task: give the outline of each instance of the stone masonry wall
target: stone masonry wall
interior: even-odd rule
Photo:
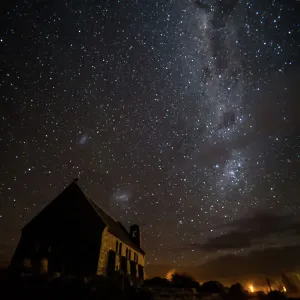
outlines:
[[[97,275],[101,275],[105,276],[107,275],[106,273],[108,261],[108,254],[110,250],[116,251],[116,243],[118,240],[119,246],[121,242],[122,244],[122,256],[126,256],[126,249],[130,249],[132,254],[131,255],[132,260],[134,256],[133,252],[138,254],[138,264],[139,264],[144,267],[145,265],[145,260],[144,256],[137,252],[136,251],[121,240],[117,238],[112,234],[108,231],[107,226],[103,231],[99,258],[97,271]],[[116,269],[120,269],[120,262],[119,255],[117,255],[116,258]]]

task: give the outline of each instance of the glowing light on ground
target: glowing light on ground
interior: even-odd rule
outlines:
[[[287,291],[285,286],[283,286],[283,292],[286,292]]]
[[[254,293],[254,286],[253,285],[249,285],[248,287],[250,292],[253,293]]]
[[[166,279],[170,281],[171,281],[173,276],[176,272],[175,268],[174,270],[173,268],[172,270],[168,271],[166,275]]]

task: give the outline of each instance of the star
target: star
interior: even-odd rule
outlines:
[[[263,239],[253,239],[246,245],[235,245],[237,233],[232,228],[265,210],[269,214],[289,214],[296,218],[300,216],[299,160],[300,156],[299,123],[299,33],[300,15],[298,2],[227,1],[228,6],[211,1],[196,4],[191,1],[151,1],[85,2],[71,3],[58,1],[54,6],[44,1],[33,3],[8,4],[1,23],[0,45],[3,56],[1,63],[1,121],[0,132],[1,166],[0,237],[5,249],[0,255],[0,261],[9,261],[18,240],[21,228],[69,184],[72,179],[78,176],[80,185],[90,197],[126,227],[134,223],[141,224],[143,243],[150,265],[160,264],[194,266],[215,261],[227,255],[245,253],[250,254],[262,248],[269,249]],[[276,238],[267,241],[280,247],[290,247],[297,230],[290,230],[284,239],[270,231]],[[218,243],[223,236],[229,237],[224,244]]]

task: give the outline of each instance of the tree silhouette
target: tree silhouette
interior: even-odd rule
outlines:
[[[268,297],[267,296],[263,291],[258,291],[257,293],[256,291],[256,296],[257,296],[259,300],[264,300]]]
[[[192,277],[186,274],[182,274],[175,273],[172,277],[172,282],[175,287],[182,288],[194,288],[198,290],[199,290],[200,286],[200,284]]]
[[[155,277],[151,279],[149,279],[144,281],[144,286],[148,286],[163,287],[171,287],[172,285],[172,283],[166,279],[165,278]]]
[[[219,294],[224,293],[224,287],[220,282],[214,281],[209,281],[204,283],[203,283],[200,288],[201,292],[206,293],[214,293]]]
[[[238,300],[246,299],[248,295],[247,291],[244,288],[240,283],[235,283],[237,284],[232,285],[229,290],[229,295],[230,299],[240,299]]]
[[[272,292],[268,293],[267,298],[270,300],[283,300],[287,299],[285,295],[284,294],[284,293],[277,291],[270,291]]]

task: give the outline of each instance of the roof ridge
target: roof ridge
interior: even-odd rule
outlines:
[[[92,204],[96,205],[97,207],[103,211],[106,215],[112,219],[117,223],[118,221],[112,216],[101,206],[89,197],[86,196],[89,201],[93,203]]]
[[[132,247],[137,251],[141,253],[145,253],[141,248],[138,244],[137,246],[133,240],[132,240],[129,232],[122,223],[111,216],[98,204],[96,202],[86,195],[84,191],[82,191],[80,187],[79,188],[83,194],[86,200],[89,202],[93,209],[102,220],[111,232],[117,237],[127,244]],[[76,183],[75,184],[78,186]]]
[[[108,217],[110,218],[117,223],[118,221],[112,216],[108,213],[107,212],[105,209],[93,200],[85,193],[85,190],[84,192],[80,186],[78,186],[78,185],[75,180],[74,180],[73,184],[74,182],[79,188],[84,195],[87,200],[93,205],[94,205],[99,209],[103,211],[107,216]]]

